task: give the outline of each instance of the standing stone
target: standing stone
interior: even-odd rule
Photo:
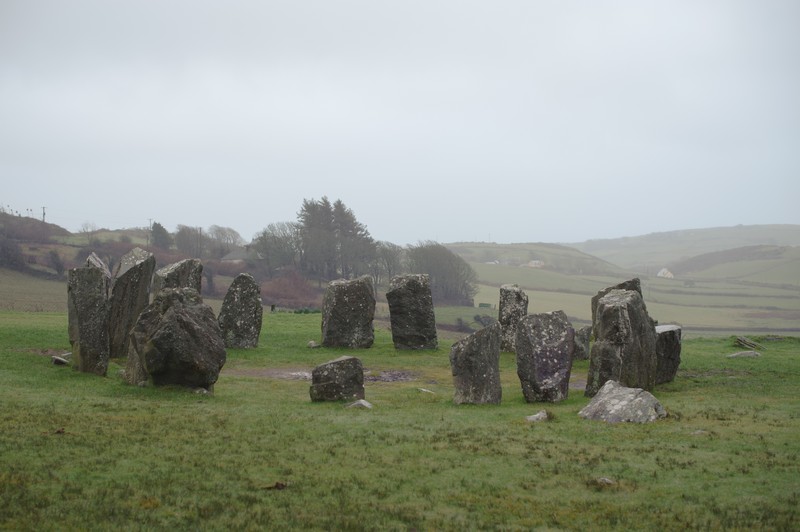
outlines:
[[[396,349],[436,349],[438,344],[433,301],[429,281],[429,274],[408,274],[393,277],[386,295],[389,307],[392,336],[393,342]]]
[[[501,347],[501,351],[511,352],[515,352],[515,345],[517,329],[519,323],[528,313],[528,296],[517,285],[505,284],[500,287],[499,314],[499,320],[502,332]]]
[[[335,360],[327,362],[316,367],[312,371],[312,383],[309,392],[312,402],[364,399],[365,395],[363,366],[359,358],[349,356],[343,356]]]
[[[497,404],[501,403],[502,393],[499,365],[501,337],[501,325],[497,322],[460,340],[452,345],[450,353],[450,362],[455,385],[454,404]]]
[[[589,359],[590,349],[590,339],[592,331],[592,326],[588,325],[575,330],[575,352],[573,356],[573,360],[585,360]]]
[[[322,309],[322,344],[326,347],[368,348],[372,346],[374,339],[373,323],[376,304],[371,276],[366,275],[353,280],[347,280],[341,279],[330,282],[324,295]]]
[[[682,343],[681,338],[682,330],[680,326],[674,325],[661,325],[656,327],[656,332],[657,336],[656,343],[657,367],[656,374],[656,384],[661,384],[674,381],[681,360],[680,356]]]
[[[107,291],[110,286],[110,282],[112,278],[112,275],[106,263],[93,251],[86,259],[86,266],[94,267],[100,269],[104,275],[109,281],[107,284]]]
[[[524,397],[527,402],[557,402],[568,398],[569,382],[575,345],[574,338],[574,331],[565,313],[560,311],[529,315],[520,320],[517,330],[516,347],[517,373],[520,380]]]
[[[579,416],[585,419],[599,420],[611,423],[625,422],[648,423],[667,416],[666,412],[662,405],[652,394],[639,388],[624,387],[615,381],[609,380],[602,387],[586,407],[579,412]]]
[[[198,292],[191,288],[163,289],[155,297],[153,302],[142,312],[130,334],[130,348],[125,379],[133,385],[150,380],[156,385],[177,385],[210,389],[217,380],[221,369],[226,361],[226,352],[219,325],[212,309],[204,303]]]
[[[632,290],[638,292],[640,296],[643,296],[641,288],[641,283],[639,278],[632,278],[632,279],[624,281],[616,285],[608,287],[599,291],[596,295],[591,298],[591,305],[593,334],[596,339],[597,337],[597,333],[595,325],[596,321],[597,307],[600,299],[613,290]]]
[[[103,269],[92,266],[71,269],[68,274],[67,294],[68,304],[68,335],[72,350],[73,365],[78,371],[106,376],[109,360],[108,309],[107,295],[109,278]]]
[[[153,276],[152,290],[153,298],[161,289],[168,288],[192,288],[201,294],[201,289],[203,266],[199,259],[185,259],[158,269]]]
[[[641,388],[651,390],[655,384],[657,362],[656,353],[656,333],[641,296],[638,292],[631,290],[612,290],[598,301],[595,325],[595,341],[591,349],[589,370],[585,395],[592,398],[608,379],[618,381],[624,386]]]
[[[219,325],[227,348],[246,348],[257,347],[262,323],[263,311],[260,287],[251,274],[241,273],[234,279],[225,296],[218,319]]]
[[[155,268],[155,259],[153,255],[139,248],[136,248],[121,258],[116,270],[117,276],[113,281],[110,300],[109,332],[110,352],[111,357],[122,357],[128,354],[128,336],[138,317],[148,304],[152,276]]]

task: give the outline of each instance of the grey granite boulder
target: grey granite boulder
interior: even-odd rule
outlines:
[[[609,380],[615,380],[626,386],[651,390],[655,384],[657,363],[656,352],[656,335],[655,328],[640,294],[633,290],[622,290],[616,289],[609,292],[598,301],[595,323],[595,341],[591,349],[590,362],[585,395],[591,397]]]
[[[438,344],[435,316],[429,278],[428,274],[407,274],[393,277],[386,295],[389,307],[391,328],[393,342],[396,349],[436,349]]]
[[[657,337],[656,342],[657,367],[656,372],[656,384],[661,384],[673,381],[677,373],[681,360],[681,347],[682,343],[681,338],[682,330],[680,326],[674,325],[660,325],[655,328]]]
[[[136,248],[121,258],[115,270],[116,275],[113,281],[109,303],[109,347],[111,357],[126,357],[128,350],[128,337],[140,314],[148,305],[152,278],[156,263],[153,254]]]
[[[152,290],[153,298],[161,289],[168,288],[192,288],[201,293],[203,265],[199,259],[186,259],[166,266],[155,271],[152,284]]]
[[[455,385],[454,404],[500,404],[502,396],[499,367],[501,336],[501,328],[499,322],[492,324],[460,340],[452,345],[450,353],[450,363]]]
[[[499,312],[499,320],[501,327],[501,351],[514,352],[518,324],[528,313],[528,297],[525,293],[518,285],[505,284],[500,287]]]
[[[243,273],[235,277],[227,292],[223,301],[218,320],[226,347],[231,348],[246,348],[257,347],[262,325],[263,311],[260,287],[251,274]]]
[[[650,393],[642,389],[625,387],[613,380],[609,380],[600,389],[587,406],[582,409],[578,414],[585,419],[599,420],[611,423],[625,422],[644,423],[650,422],[666,417],[666,412],[660,402]]]
[[[109,282],[108,269],[92,266],[69,269],[67,287],[68,335],[72,350],[73,366],[80,371],[105,376],[107,372],[109,360],[108,309],[107,297]]]
[[[212,309],[205,304],[196,290],[189,288],[176,289],[164,289],[156,295],[153,302],[140,315],[130,335],[130,348],[125,380],[133,384],[149,381],[156,385],[177,385],[195,388],[212,389],[226,360],[226,351],[219,326]]]
[[[364,370],[360,359],[350,356],[343,356],[337,359],[324,363],[314,368],[311,375],[312,383],[309,391],[312,402],[352,400],[365,399],[364,378]]]
[[[363,276],[353,280],[336,280],[329,283],[323,298],[322,315],[322,344],[326,347],[368,348],[372,346],[374,339],[373,323],[376,303],[372,280],[371,276]]]
[[[574,330],[563,310],[554,312],[528,315],[519,322],[517,330],[516,349],[517,372],[521,385],[526,402],[558,402],[567,398],[574,350]]]

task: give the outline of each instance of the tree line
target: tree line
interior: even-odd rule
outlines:
[[[424,273],[430,275],[432,294],[436,301],[457,304],[471,304],[476,291],[476,274],[466,261],[439,243],[428,241],[405,247],[388,242],[374,240],[365,225],[359,222],[354,212],[338,199],[332,203],[326,196],[319,199],[304,199],[295,221],[269,223],[246,247],[240,235],[230,228],[212,226],[205,232],[201,229],[180,225],[173,236],[159,223],[153,223],[150,239],[153,245],[167,250],[172,244],[180,252],[197,257],[220,258],[232,250],[243,246],[248,249],[248,266],[270,279],[289,271],[298,272],[308,279],[317,280],[320,284],[338,278],[353,278],[363,275],[371,275],[376,285],[386,285],[393,276],[403,273]]]

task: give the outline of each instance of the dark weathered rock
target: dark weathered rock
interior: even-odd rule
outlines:
[[[202,293],[201,289],[203,266],[199,259],[185,259],[159,269],[154,273],[151,292],[153,296],[165,288],[194,288],[198,293]]]
[[[327,362],[316,367],[312,371],[312,383],[310,389],[311,400],[315,402],[328,401],[337,401],[359,399],[364,399],[365,395],[363,366],[359,358],[349,356],[343,356],[335,360]]]
[[[363,276],[353,280],[336,280],[329,283],[323,298],[322,315],[322,344],[326,347],[368,348],[372,346],[374,339],[373,323],[375,310],[375,299],[372,278],[368,276]]]
[[[574,350],[574,331],[564,311],[554,312],[529,315],[520,320],[517,328],[516,349],[517,373],[521,383],[523,394],[527,402],[558,402],[567,398]]]
[[[592,332],[592,325],[586,325],[575,330],[575,351],[573,355],[573,360],[588,360],[590,353],[590,340]]]
[[[514,352],[518,324],[528,313],[528,297],[523,290],[516,285],[507,284],[500,286],[499,313],[499,320],[501,327],[501,351]]]
[[[450,361],[455,387],[454,400],[455,404],[500,404],[502,396],[499,367],[501,336],[501,329],[499,321],[492,325],[484,328],[453,344],[450,353]]]
[[[425,274],[409,274],[393,277],[386,295],[389,307],[392,337],[395,348],[400,349],[435,349],[438,344],[434,308],[429,281],[429,276]]]
[[[596,321],[597,307],[600,299],[613,290],[632,290],[638,292],[640,296],[643,296],[641,288],[641,283],[639,278],[632,278],[632,279],[625,281],[613,286],[611,286],[599,291],[596,295],[591,298],[592,324],[594,337],[597,338],[597,333],[595,325]]]
[[[86,258],[86,266],[93,267],[101,270],[106,278],[109,280],[108,287],[110,289],[110,284],[112,277],[112,275],[108,266],[94,251]]]
[[[156,385],[176,385],[210,389],[216,381],[226,360],[226,351],[218,323],[212,309],[205,304],[196,290],[190,288],[164,289],[156,295],[153,302],[140,315],[130,335],[130,348],[125,379],[133,385],[149,380]]]
[[[153,255],[139,248],[135,248],[121,259],[116,271],[117,275],[113,281],[110,300],[109,333],[110,355],[114,357],[123,357],[128,355],[128,336],[138,317],[148,304],[152,277],[155,266],[155,259]]]
[[[260,287],[251,274],[243,273],[235,277],[224,298],[218,320],[226,347],[231,348],[246,348],[257,347],[262,324],[263,312]]]
[[[674,325],[662,325],[656,327],[656,353],[657,357],[656,384],[661,384],[673,381],[677,373],[681,358],[681,350],[682,342],[681,338],[682,330],[680,326]]]
[[[80,371],[104,376],[107,372],[109,360],[108,313],[108,304],[107,295],[109,279],[103,269],[92,266],[70,269],[68,276],[67,294],[68,304],[68,334],[73,354],[72,359],[74,367]]]
[[[650,393],[642,389],[625,387],[613,380],[609,380],[600,389],[589,404],[578,413],[582,418],[603,421],[611,423],[624,422],[647,423],[666,417],[666,412],[658,400]]]
[[[612,290],[598,301],[595,324],[595,340],[591,349],[589,370],[585,395],[591,397],[609,380],[615,380],[626,386],[651,390],[655,384],[657,362],[655,328],[648,314],[641,296],[638,292],[631,290]]]

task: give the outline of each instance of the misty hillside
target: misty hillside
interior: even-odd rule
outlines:
[[[753,282],[795,284],[800,283],[800,247],[759,245],[742,247],[703,254],[671,264],[668,269],[677,277],[686,277],[712,279],[735,279]]]
[[[584,242],[564,244],[586,253],[605,260],[620,267],[646,274],[655,274],[662,268],[696,256],[718,251],[753,246],[800,246],[800,225],[741,225],[739,226],[696,229],[654,233],[638,236],[609,239],[589,240]]]

